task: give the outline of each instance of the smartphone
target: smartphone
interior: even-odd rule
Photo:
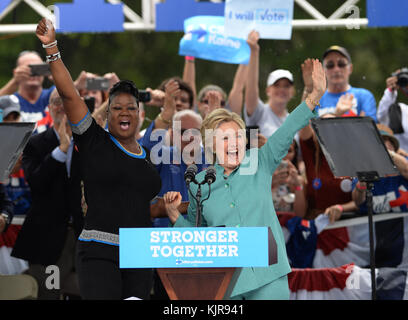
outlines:
[[[279,165],[276,170],[279,171],[287,168],[288,167],[288,163],[287,160],[282,160],[280,164]]]
[[[107,79],[102,77],[98,77],[96,78],[87,78],[86,81],[86,89],[88,90],[92,90],[105,91],[109,89],[109,79]]]
[[[149,102],[151,99],[151,93],[148,91],[143,90],[139,90],[139,95],[138,93],[139,101],[142,102]]]
[[[44,63],[40,64],[32,64],[28,66],[31,68],[31,76],[47,76],[51,74],[50,68],[48,63]]]
[[[84,99],[84,101],[88,108],[90,113],[92,114],[95,108],[95,98],[93,97],[85,96]]]
[[[256,138],[258,133],[259,133],[259,126],[257,125],[253,125],[255,126],[246,126],[246,137],[247,141],[246,148],[247,150],[251,148],[250,143],[251,134],[250,134],[252,130],[256,130],[256,132],[253,132],[252,135],[252,139],[254,139]]]

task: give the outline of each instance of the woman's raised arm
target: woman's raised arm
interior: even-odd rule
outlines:
[[[63,105],[69,121],[74,124],[78,123],[86,116],[88,109],[85,103],[80,96],[76,88],[69,72],[66,68],[63,62],[57,45],[55,29],[51,21],[44,18],[37,24],[36,34],[40,41],[41,41],[46,52],[47,61],[49,64],[56,88],[63,101]]]

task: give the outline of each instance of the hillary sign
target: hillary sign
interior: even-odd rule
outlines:
[[[119,248],[120,268],[172,268],[195,267],[265,267],[269,265],[268,246],[268,228],[264,227],[232,228],[121,228],[119,235]]]
[[[179,54],[185,56],[191,56],[207,60],[235,64],[248,64],[250,55],[250,49],[245,40],[233,37],[226,37],[224,34],[224,17],[208,16],[196,16],[185,20],[184,25],[185,34],[181,40],[179,46]]]

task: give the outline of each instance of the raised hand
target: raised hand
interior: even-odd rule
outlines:
[[[56,39],[56,34],[55,29],[51,21],[47,19],[44,18],[38,23],[36,31],[36,35],[40,41],[44,44],[48,44],[54,42]]]
[[[23,65],[16,67],[13,71],[13,77],[15,81],[19,84],[27,80],[28,80],[31,75],[31,68],[27,65]]]
[[[164,103],[165,97],[165,92],[161,90],[157,89],[154,90],[150,88],[146,88],[146,92],[150,92],[151,98],[151,100],[150,101],[145,103],[145,105],[151,106],[162,107]]]
[[[109,88],[106,90],[108,91],[112,88],[114,84],[120,81],[119,77],[114,72],[110,72],[103,75],[103,79],[104,78],[109,80]]]
[[[388,88],[393,91],[399,89],[399,86],[397,84],[397,76],[391,76],[386,79],[386,84],[387,88]],[[397,73],[401,70],[399,69],[394,72]]]
[[[180,93],[179,83],[174,80],[171,80],[166,83],[165,88],[165,92],[164,107],[167,108],[174,110],[176,109],[176,103],[175,99]]]
[[[306,99],[306,103],[311,110],[315,110],[314,109],[318,104],[321,98],[325,92],[326,90],[326,78],[325,73],[323,67],[321,63],[318,59],[312,59],[313,66],[312,75],[313,90],[312,91],[307,97]]]
[[[286,182],[289,186],[293,189],[298,186],[302,186],[303,184],[303,177],[299,174],[298,170],[295,166],[291,161],[288,161],[288,165],[289,175]]]
[[[79,90],[86,89],[86,86],[87,72],[83,70],[79,75],[77,79],[76,79],[74,83],[76,88]]]
[[[313,82],[312,75],[313,67],[313,63],[312,59],[308,58],[301,64],[302,74],[304,85],[307,92],[307,93],[311,93],[313,89]]]
[[[253,30],[248,34],[247,41],[247,42],[249,46],[251,49],[252,50],[254,49],[259,50],[259,45],[258,43],[260,35],[258,34],[260,33],[255,30]]]
[[[209,91],[208,94],[208,102],[204,107],[204,115],[206,116],[214,110],[218,108],[221,108],[221,99],[219,93],[216,91]]]
[[[313,85],[313,89],[312,93],[316,94],[315,95],[314,97],[319,99],[322,97],[326,90],[326,78],[325,73],[323,67],[321,63],[318,59],[314,59],[313,62],[313,69],[312,73]]]
[[[338,116],[340,116],[351,110],[351,109],[353,105],[354,95],[350,93],[345,93],[347,94],[342,95],[339,99],[336,106],[335,113]]]

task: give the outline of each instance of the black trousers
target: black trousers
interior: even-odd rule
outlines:
[[[153,273],[152,269],[119,269],[119,247],[93,242],[88,242],[78,241],[77,246],[77,269],[80,292],[82,299],[95,300],[119,300],[131,297],[136,297],[142,299],[148,299],[151,291]]]

